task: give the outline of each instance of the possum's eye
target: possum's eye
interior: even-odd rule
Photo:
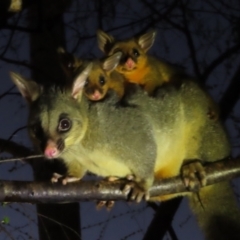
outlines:
[[[64,119],[60,119],[58,127],[58,131],[60,132],[64,132],[68,131],[71,127],[71,121],[67,118],[62,118]]]
[[[106,82],[104,77],[102,76],[100,76],[99,79],[100,86],[101,84],[103,86],[105,83]]]
[[[73,69],[74,67],[74,63],[70,62],[69,62],[67,66],[69,69]]]
[[[140,54],[138,50],[134,48],[133,48],[132,52],[135,57],[138,57]]]

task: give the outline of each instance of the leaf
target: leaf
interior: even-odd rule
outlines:
[[[10,220],[9,217],[4,216],[2,221],[0,222],[3,224],[9,224]]]

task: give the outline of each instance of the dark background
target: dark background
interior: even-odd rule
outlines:
[[[97,47],[96,36],[96,30],[100,28],[121,40],[147,31],[153,28],[158,30],[156,42],[150,52],[155,55],[172,63],[183,66],[189,74],[198,78],[221,108],[221,117],[227,127],[235,156],[239,154],[239,93],[240,61],[239,53],[240,45],[240,2],[236,0],[220,0],[216,1],[204,0],[159,1],[155,0],[111,0],[76,0],[68,1],[58,0],[49,1],[45,0],[31,1],[23,1],[22,10],[16,13],[7,11],[11,1],[1,1],[0,6],[0,117],[0,138],[15,142],[22,146],[31,147],[25,127],[27,123],[27,105],[13,86],[9,76],[9,71],[14,71],[43,83],[63,80],[63,74],[58,61],[56,50],[59,46],[63,46],[70,52],[81,58],[98,57],[104,56]],[[175,215],[169,210],[176,210],[179,202],[164,205],[165,212],[155,204],[128,204],[124,202],[118,202],[111,212],[104,210],[96,211],[94,202],[80,203],[80,210],[77,203],[73,205],[63,204],[56,206],[40,206],[36,207],[30,204],[5,204],[0,207],[0,239],[99,239],[114,240],[127,239],[131,240],[144,239],[155,239],[148,236],[147,230],[157,211],[163,217],[162,222],[171,224],[165,227],[160,221],[156,232],[152,232],[156,239],[162,239],[159,235],[161,231],[166,232],[164,239],[203,239],[196,222],[187,205],[187,201],[183,200]],[[0,163],[0,179],[21,180],[43,179],[45,171],[38,163],[30,165],[20,161],[6,163]],[[4,151],[4,145],[0,142],[1,157],[11,156]],[[238,199],[238,180],[233,185]],[[53,209],[57,210],[52,216],[47,215]],[[57,211],[58,216],[53,217]],[[168,218],[173,219],[172,223]]]

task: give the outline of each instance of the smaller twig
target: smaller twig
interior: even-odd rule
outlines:
[[[1,159],[0,162],[0,164],[3,163],[15,161],[24,161],[30,159],[38,158],[42,158],[45,156],[43,155],[32,155],[30,156],[18,158]]]

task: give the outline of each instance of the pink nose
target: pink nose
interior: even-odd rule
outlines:
[[[57,146],[55,142],[51,140],[48,140],[47,145],[46,143],[46,147],[44,151],[44,154],[46,158],[56,158],[59,153],[58,148],[57,150]]]
[[[92,100],[99,100],[103,97],[102,96],[100,92],[96,90],[92,95]]]
[[[45,149],[44,154],[47,158],[53,158],[57,156],[57,152],[58,152],[56,148],[53,148],[49,147]]]
[[[132,69],[135,67],[135,63],[132,58],[128,58],[125,64],[127,68],[131,70]]]

